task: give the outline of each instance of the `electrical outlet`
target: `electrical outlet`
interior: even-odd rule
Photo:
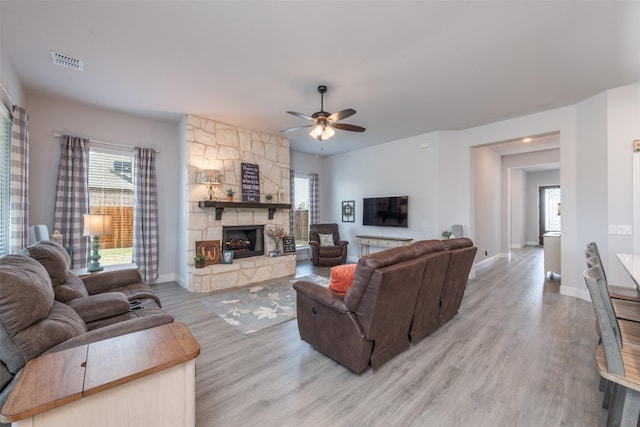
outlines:
[[[608,228],[608,234],[613,235],[618,234],[618,227],[615,225],[609,225]]]
[[[488,251],[486,251],[484,252],[485,256],[488,256]]]

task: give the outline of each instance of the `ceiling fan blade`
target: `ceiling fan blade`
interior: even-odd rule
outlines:
[[[329,126],[342,130],[356,132],[364,132],[366,129],[362,127],[354,125],[348,124],[334,123],[330,123]]]
[[[292,111],[288,111],[286,112],[297,117],[312,121],[315,121],[313,120],[315,119],[310,116],[300,113]]]
[[[332,114],[327,118],[327,122],[331,123],[334,122],[347,118],[355,114],[357,112],[353,109],[349,108],[348,109],[342,110]]]
[[[281,132],[287,132],[301,129],[310,127],[317,126],[314,124],[308,124],[310,125],[305,125],[288,128],[280,131]]]

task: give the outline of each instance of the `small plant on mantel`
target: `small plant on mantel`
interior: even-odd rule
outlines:
[[[196,253],[196,254],[194,257],[195,267],[198,268],[203,268],[205,263],[205,257],[204,255],[200,253]]]
[[[235,193],[231,188],[227,189],[226,192],[228,201],[232,201]]]
[[[273,197],[274,196],[270,193],[267,193],[265,196],[266,201],[269,203],[272,201]]]

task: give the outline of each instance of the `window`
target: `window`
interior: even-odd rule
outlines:
[[[296,175],[294,178],[294,183],[295,193],[294,197],[295,221],[295,238],[297,247],[307,247],[309,238],[308,234],[309,230],[309,177],[305,175]]]
[[[12,121],[9,113],[4,106],[0,104],[0,256],[9,254],[10,250],[10,191],[11,169],[10,165],[11,149],[11,133]]]
[[[100,236],[100,245],[101,265],[111,265],[128,263],[132,262],[133,236],[133,197],[133,153],[91,148],[89,156],[89,195],[90,213],[112,214],[112,236]]]

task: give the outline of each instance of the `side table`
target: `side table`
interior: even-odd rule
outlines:
[[[122,427],[126,426],[191,427],[195,426],[195,359],[200,353],[200,346],[183,323],[172,323],[37,357],[27,363],[0,413],[0,422],[11,422],[13,427]]]
[[[87,268],[72,269],[71,272],[82,278],[83,277],[88,276],[94,274],[98,274],[103,272],[114,271],[129,269],[138,269],[137,265],[134,263],[128,263],[126,264],[120,264],[116,265],[104,266],[103,270],[93,272],[89,272]]]

